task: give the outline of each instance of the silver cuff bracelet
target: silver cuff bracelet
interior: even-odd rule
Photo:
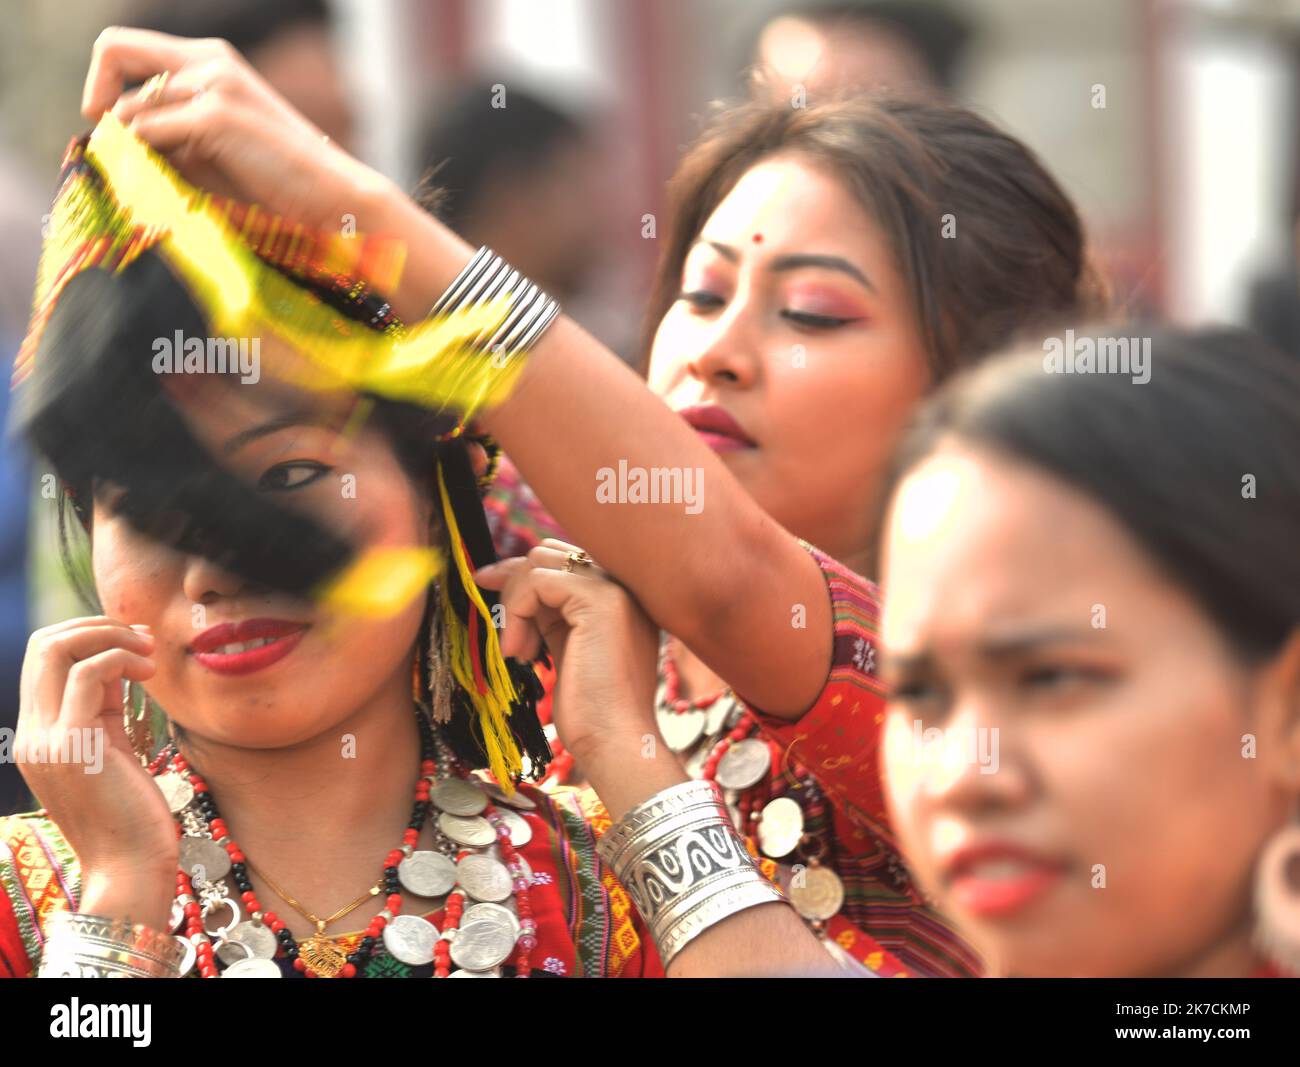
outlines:
[[[495,355],[509,356],[529,349],[559,313],[559,305],[536,285],[513,269],[487,246],[482,246],[434,305],[431,314],[447,313],[494,300],[508,293],[512,294],[509,311],[504,321],[490,336],[481,335],[473,340],[472,345]]]
[[[786,899],[779,889],[762,875],[732,824],[716,783],[694,781],[665,789],[629,813],[599,840],[598,852],[628,892],[651,931],[665,967],[690,940],[727,917],[757,905]]]

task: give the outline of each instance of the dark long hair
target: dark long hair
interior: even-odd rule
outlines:
[[[43,334],[31,378],[20,387],[15,425],[57,473],[83,526],[90,527],[94,484],[107,481],[127,489],[115,506],[138,530],[174,547],[206,557],[252,581],[295,594],[305,594],[348,561],[354,548],[338,535],[306,517],[272,503],[213,460],[165,392],[149,358],[155,338],[182,335],[203,338],[209,329],[189,294],[156,253],[146,252],[122,271],[86,270],[72,279],[61,294]],[[386,404],[380,422],[407,468],[428,489],[436,452],[436,433],[454,424],[405,405]]]
[[[900,446],[887,486],[887,501],[905,475],[950,436],[1043,469],[1086,494],[1113,515],[1167,574],[1195,598],[1242,656],[1253,657],[1273,654],[1300,623],[1300,364],[1246,331],[1231,329],[1191,331],[1133,326],[1131,340],[1150,339],[1149,380],[1140,385],[1121,373],[1047,373],[1041,351],[994,360],[955,380],[924,404]],[[1112,334],[1091,334],[1094,342]]]
[[[120,272],[87,269],[70,280],[49,316],[29,378],[20,388],[15,427],[51,465],[63,485],[60,503],[60,549],[71,581],[91,607],[98,608],[93,582],[70,548],[70,511],[88,536],[93,532],[93,494],[98,483],[109,482],[124,489],[113,508],[142,533],[179,551],[202,556],[254,583],[305,597],[352,559],[358,546],[306,515],[275,504],[214,460],[169,398],[151,364],[154,339],[173,336],[206,337],[210,331],[192,297],[156,252],[146,251]],[[496,560],[464,436],[442,439],[456,424],[453,416],[369,395],[369,423],[386,435],[403,470],[426,499],[436,500],[436,472],[441,463],[461,537],[473,568]],[[508,664],[519,697],[508,725],[538,775],[551,755],[533,709],[541,690],[535,674],[525,664]],[[385,300],[342,281],[334,288],[291,275],[293,281],[355,321],[373,325]],[[471,767],[487,765],[469,696],[454,686],[449,737],[459,756]],[[473,609],[455,567],[448,567],[440,589],[462,619]],[[426,658],[427,625],[421,631],[418,663]],[[428,681],[420,670],[420,694],[428,701]],[[496,595],[486,590],[481,592],[490,608]],[[446,550],[446,529],[435,530]]]
[[[770,156],[789,153],[813,163],[841,181],[884,232],[912,302],[935,381],[1001,347],[1020,332],[1068,315],[1077,320],[1103,315],[1108,297],[1103,283],[1088,261],[1082,224],[1070,199],[1027,146],[967,109],[941,103],[866,95],[798,109],[781,103],[750,102],[719,111],[709,128],[686,154],[669,185],[668,225],[643,329],[643,370],[660,322],[680,290],[682,264],[706,220],[746,171]]]

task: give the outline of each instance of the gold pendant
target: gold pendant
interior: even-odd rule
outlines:
[[[346,955],[335,941],[319,933],[314,935],[299,945],[299,955],[305,966],[323,978],[334,978],[342,969],[346,963]]]

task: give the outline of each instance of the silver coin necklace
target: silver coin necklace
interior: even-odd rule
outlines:
[[[416,709],[421,738],[421,767],[412,814],[401,846],[387,853],[381,878],[368,895],[387,894],[387,907],[374,917],[352,953],[323,932],[327,920],[316,919],[318,932],[299,944],[276,913],[262,909],[248,876],[249,864],[229,833],[206,784],[171,744],[149,766],[176,819],[181,839],[181,866],[171,927],[185,949],[181,975],[195,969],[204,977],[282,977],[278,954],[306,977],[356,977],[381,950],[411,967],[434,963],[433,977],[499,977],[501,965],[513,956],[517,974],[529,974],[529,954],[536,946],[536,926],[528,890],[532,874],[517,850],[532,837],[532,828],[521,814],[499,810],[483,784],[454,773],[455,756],[421,709]],[[420,915],[400,914],[402,888],[419,897],[442,902],[445,914],[443,931]],[[416,850],[422,827],[433,818],[437,850]],[[224,878],[233,879],[239,897],[225,890]]]

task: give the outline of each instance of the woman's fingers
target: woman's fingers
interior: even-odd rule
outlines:
[[[137,116],[155,109],[193,102],[209,92],[232,92],[238,80],[230,76],[230,66],[217,59],[188,66],[172,74],[161,87],[146,85],[123,92],[113,104],[111,110],[115,117],[125,125],[129,125]]]
[[[520,570],[529,567],[529,560],[525,557],[510,557],[481,568],[475,572],[474,577],[477,584],[483,588],[499,592],[503,589],[509,579]]]
[[[578,553],[583,551],[579,546],[573,545],[562,540],[548,537],[543,539],[540,544],[544,547],[558,551],[566,555],[569,553]]]
[[[154,648],[154,637],[102,616],[90,619],[71,620],[33,633],[24,664],[20,707],[15,741],[18,751],[43,753],[37,763],[54,751],[61,753],[58,762],[64,762],[65,738],[71,731],[96,726],[105,708],[121,709],[121,679],[143,680],[153,675],[155,667],[148,655]],[[84,751],[78,736],[77,752]],[[108,733],[112,740],[112,719]]]
[[[559,655],[556,641],[562,641],[575,612],[605,602],[610,595],[617,595],[620,587],[604,580],[606,573],[594,564],[571,565],[571,556],[583,552],[580,548],[555,539],[547,540],[530,550],[527,556],[505,560],[480,570],[475,577],[481,586],[498,591],[505,611],[505,627],[501,644],[503,654],[523,659],[535,657],[543,640]]]
[[[571,557],[586,556],[585,551],[581,548],[553,538],[547,538],[539,545],[530,550],[526,558],[535,566],[549,569],[569,572],[595,578],[612,580],[606,571],[594,562],[577,562]]]
[[[120,713],[122,704],[120,682],[124,679],[141,683],[154,675],[155,665],[151,659],[121,648],[113,648],[77,662],[70,668],[59,717],[54,729],[68,731],[92,727],[107,709]]]
[[[475,581],[483,588],[498,592],[498,599],[504,610],[504,624],[500,643],[503,656],[513,657],[526,662],[536,657],[541,649],[541,636],[529,614],[520,607],[519,594],[521,577],[531,568],[526,557],[513,557],[482,568],[475,575]]]
[[[575,575],[534,563],[530,557],[508,560],[480,572],[482,586],[499,589],[499,599],[504,609],[505,627],[501,643],[503,654],[524,660],[535,658],[544,641],[557,656],[561,656],[563,639],[567,631],[567,623],[561,625],[565,605],[581,591],[568,588],[565,583],[576,579]]]
[[[175,154],[183,149],[203,157],[214,155],[217,147],[216,141],[221,128],[234,125],[235,111],[229,104],[223,105],[213,94],[203,93],[160,105],[152,104],[136,109],[129,120],[132,131],[152,147],[176,163]]]
[[[524,571],[507,583],[499,598],[504,610],[504,626],[501,643],[502,654],[526,662],[534,660],[542,650],[543,636],[537,621],[537,616],[540,606],[528,580],[530,572]]]
[[[224,50],[234,51],[226,42],[212,40],[193,40],[150,31],[112,26],[101,33],[93,48],[91,62],[83,90],[82,115],[94,122],[117,101],[127,83],[146,79],[156,74],[177,71],[187,63],[206,56],[214,57]]]
[[[121,747],[126,739],[122,723],[121,680],[144,681],[153,676],[156,669],[152,660],[123,649],[111,649],[74,664],[69,671],[60,713],[56,722],[43,732],[47,753],[59,752],[58,762],[68,762],[68,753],[81,753],[84,760],[92,751],[102,753],[107,749],[102,740],[92,747],[87,745],[85,731],[99,729],[110,746]],[[75,735],[76,741],[71,744],[65,739]]]
[[[63,624],[35,632],[29,642],[23,673],[23,705],[36,728],[49,727],[58,717],[70,672],[75,664],[110,649],[119,648],[146,655],[153,651],[155,641],[151,635],[133,630],[121,623],[96,620],[81,626]]]
[[[538,606],[535,615],[544,638],[550,641],[555,632],[566,632],[577,624],[586,612],[608,611],[623,593],[620,587],[604,581],[592,581],[588,576],[546,568],[535,568],[529,572],[527,586],[530,595]]]

